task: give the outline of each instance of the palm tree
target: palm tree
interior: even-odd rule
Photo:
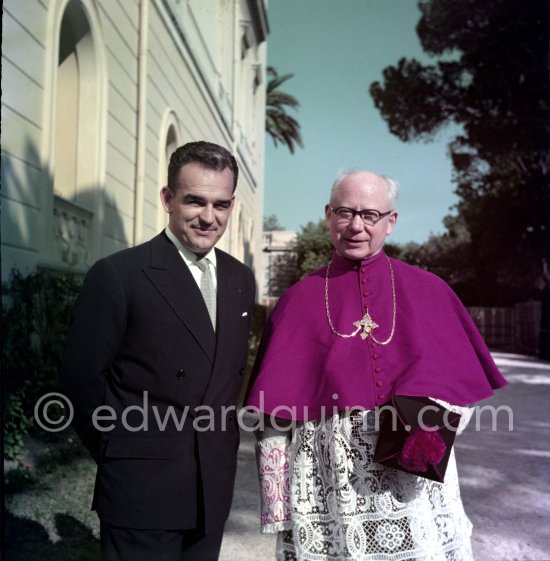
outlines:
[[[303,148],[303,143],[300,131],[300,126],[296,119],[286,114],[287,106],[296,109],[300,105],[297,99],[281,90],[279,88],[284,82],[293,77],[293,74],[278,75],[277,70],[270,65],[267,69],[268,81],[266,92],[266,131],[273,139],[275,146],[280,142],[287,145],[291,153],[294,153],[295,145],[296,144]]]

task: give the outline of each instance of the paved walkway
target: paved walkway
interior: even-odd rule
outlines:
[[[488,411],[477,410],[478,431],[475,416],[465,433],[457,439],[456,452],[463,499],[466,511],[474,524],[473,545],[476,561],[550,561],[550,364],[517,355],[495,353],[494,358],[510,384],[482,404],[502,408],[497,415],[496,430],[492,431],[492,414]],[[274,561],[275,536],[259,534],[259,495],[254,452],[254,437],[243,430],[233,508],[226,529],[220,561]],[[513,431],[509,431],[509,414],[504,407],[508,407],[513,421]]]

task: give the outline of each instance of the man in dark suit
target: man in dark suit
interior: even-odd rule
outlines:
[[[200,141],[183,145],[172,154],[168,171],[168,186],[161,190],[162,203],[169,216],[167,229],[146,243],[101,259],[90,269],[76,303],[59,384],[74,405],[74,427],[98,464],[93,503],[101,522],[101,548],[104,561],[182,561],[217,560],[232,497],[239,437],[235,406],[244,375],[255,292],[253,272],[229,255],[212,247],[224,233],[233,205],[239,170],[234,157],[219,145]]]

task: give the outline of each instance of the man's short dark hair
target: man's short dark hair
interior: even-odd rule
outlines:
[[[233,186],[233,193],[237,185],[239,171],[236,160],[232,154],[225,148],[217,144],[204,141],[191,142],[177,148],[171,156],[168,168],[168,187],[173,194],[177,190],[180,171],[183,166],[190,163],[197,163],[209,169],[221,172],[227,168],[231,170],[234,179]]]

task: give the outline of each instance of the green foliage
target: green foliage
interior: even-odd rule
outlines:
[[[402,59],[383,71],[384,83],[374,82],[370,89],[375,104],[387,122],[391,132],[403,140],[428,140],[448,122],[459,126],[459,132],[449,146],[455,172],[454,179],[459,199],[456,219],[467,232],[467,237],[456,236],[452,229],[442,236],[433,238],[422,248],[413,249],[414,258],[445,269],[448,265],[444,252],[451,251],[455,269],[449,274],[475,304],[511,304],[514,300],[528,298],[550,257],[550,149],[548,26],[549,14],[546,3],[537,1],[520,3],[515,0],[463,0],[419,0],[422,16],[416,29],[424,50],[434,58],[434,64],[424,65],[415,60]]]
[[[291,153],[294,153],[295,145],[303,146],[303,142],[301,136],[299,122],[287,113],[287,108],[297,109],[300,105],[297,99],[281,90],[280,87],[284,82],[292,78],[294,74],[287,74],[279,76],[277,70],[273,67],[269,66],[267,69],[268,81],[266,92],[266,122],[265,127],[266,131],[273,139],[275,146],[280,142],[288,147]]]
[[[73,274],[50,271],[37,271],[25,277],[14,269],[8,282],[4,283],[2,293],[2,359],[4,394],[4,414],[6,447],[4,455],[13,460],[19,453],[23,438],[32,427],[34,405],[40,396],[54,389],[62,359],[65,340],[69,327],[73,303],[82,283],[82,277]]]
[[[278,217],[273,214],[264,217],[263,222],[263,232],[270,231],[281,231],[285,229],[280,223]]]
[[[333,249],[330,238],[329,232],[324,219],[315,224],[311,222],[302,227],[302,231],[298,235],[295,244],[295,249],[297,256],[297,280],[320,268],[328,263],[331,258]]]
[[[274,256],[270,259],[268,283],[269,295],[276,298],[280,297],[287,288],[299,280],[297,268],[297,256],[295,252],[289,249],[288,251]]]
[[[290,286],[309,274],[327,264],[332,256],[332,246],[328,229],[324,220],[320,220],[317,224],[310,222],[301,228],[292,246],[292,250],[278,255],[271,260],[269,280],[270,287],[270,294],[276,297],[280,296]]]
[[[24,404],[26,403],[25,396],[25,390],[21,388],[14,391],[6,396],[4,416],[4,452],[7,459],[14,459],[20,454],[23,444],[23,439],[33,425],[33,419],[32,414]]]

